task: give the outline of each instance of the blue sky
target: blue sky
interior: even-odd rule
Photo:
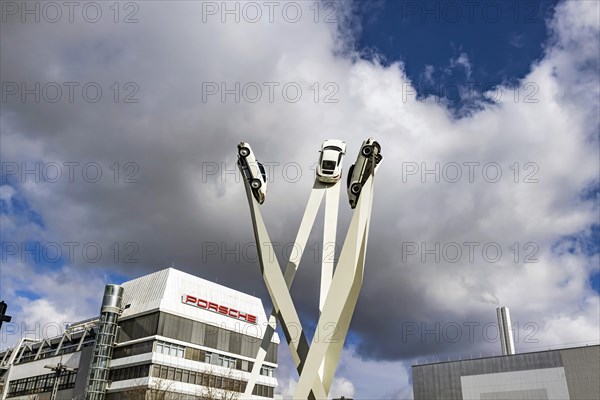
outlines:
[[[452,109],[459,109],[473,104],[472,98],[460,96],[457,87],[482,89],[490,89],[504,83],[516,83],[530,71],[531,64],[542,57],[544,45],[548,39],[546,22],[552,15],[556,1],[495,1],[486,0],[478,2],[409,1],[361,2],[357,14],[361,29],[357,45],[368,58],[374,53],[381,55],[385,63],[400,61],[404,63],[407,76],[416,83],[415,88],[421,97],[432,94],[448,99]]]

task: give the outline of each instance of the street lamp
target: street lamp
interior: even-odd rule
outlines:
[[[59,364],[53,365],[46,365],[43,367],[55,371],[55,378],[50,400],[56,400],[57,393],[60,383],[62,377],[63,371],[72,372],[76,371],[76,369],[67,366],[61,362],[57,363]]]
[[[0,327],[1,327],[3,322],[10,322],[11,320],[11,316],[6,315],[7,305],[4,301],[0,301]]]

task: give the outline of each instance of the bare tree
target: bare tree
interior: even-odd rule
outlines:
[[[208,382],[203,382],[204,388],[198,394],[202,400],[236,400],[240,399],[241,393],[244,389],[244,382],[235,378],[233,370],[229,368],[226,375],[221,375],[217,373],[211,368],[209,372]]]
[[[219,373],[212,368],[210,370],[202,374],[202,388],[196,391],[195,398],[201,400],[239,400],[245,388],[245,382],[240,379],[235,377],[233,369],[229,368],[226,374]],[[140,380],[136,387],[130,388],[120,393],[120,399],[127,400],[182,400],[190,398],[187,395],[176,392],[173,386],[176,382],[164,379],[153,377],[151,385],[144,385]]]
[[[183,394],[175,392],[173,386],[175,382],[171,381],[167,381],[162,379],[157,378],[153,378],[153,382],[147,390],[146,396],[146,400],[182,400],[184,396]]]
[[[139,386],[129,389],[123,393],[122,398],[126,400],[183,400],[183,394],[176,392],[173,388],[174,382],[156,378],[153,378],[152,383],[147,386]]]

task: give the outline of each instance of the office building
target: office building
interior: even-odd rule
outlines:
[[[241,398],[268,321],[260,299],[174,269],[169,268],[117,285],[108,285],[105,290],[100,316],[68,326],[61,336],[36,340],[23,339],[13,348],[0,352],[0,385],[3,385],[1,399],[50,399],[52,390],[56,385],[58,399],[82,399],[86,398],[111,400],[122,399],[159,399],[188,400],[202,398]],[[254,399],[273,398],[277,383],[275,376],[279,338],[276,334],[273,339],[253,395]]]

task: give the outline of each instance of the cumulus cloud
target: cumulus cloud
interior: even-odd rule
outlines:
[[[353,398],[355,389],[353,384],[349,379],[343,378],[336,378],[332,381],[332,385],[330,391],[330,398],[341,398],[342,396],[346,398]]]
[[[410,363],[401,361],[389,361],[367,360],[360,356],[357,352],[355,347],[351,345],[346,347],[342,353],[338,380],[340,385],[340,395],[344,395],[345,397],[391,399],[408,399],[412,398],[412,392],[410,374]],[[350,396],[355,390],[357,396]],[[342,389],[346,389],[345,393]]]
[[[383,399],[412,399],[412,391],[410,375],[410,362],[402,361],[387,361],[367,360],[358,354],[355,346],[349,345],[342,352],[336,378],[333,380],[330,392],[330,399],[343,397],[348,398]],[[285,399],[292,399],[298,378],[289,377],[295,369],[292,359],[286,352],[281,352],[279,358],[279,391]]]
[[[410,397],[408,363],[431,355],[498,351],[498,344],[484,327],[495,322],[495,303],[510,306],[522,338],[534,329],[538,347],[598,340],[598,296],[587,280],[599,261],[585,252],[559,252],[555,246],[564,236],[584,234],[598,218],[597,201],[581,194],[598,184],[598,2],[561,2],[549,24],[551,37],[544,56],[518,86],[503,86],[487,93],[473,93],[495,101],[481,103],[480,111],[457,120],[436,96],[418,100],[400,62],[386,66],[348,50],[353,30],[340,30],[336,23],[316,22],[308,8],[294,24],[275,14],[275,21],[239,22],[204,13],[201,2],[140,3],[135,24],[115,23],[110,17],[92,25],[79,18],[73,23],[22,23],[16,18],[2,24],[1,42],[3,82],[26,83],[27,87],[76,81],[75,100],[48,101],[53,85],[38,104],[31,95],[15,94],[1,104],[2,161],[18,164],[10,184],[44,222],[44,229],[14,223],[15,240],[98,243],[107,257],[94,264],[79,252],[64,269],[45,277],[36,263],[2,263],[2,294],[18,296],[10,287],[41,293],[41,300],[20,299],[21,319],[33,322],[43,316],[24,310],[47,309],[54,320],[98,311],[92,306],[78,310],[69,306],[73,286],[91,304],[99,294],[104,274],[117,271],[132,277],[170,265],[268,299],[251,246],[253,236],[243,188],[235,170],[235,144],[250,141],[259,159],[272,165],[268,197],[262,209],[271,237],[283,244],[293,241],[309,191],[320,144],[326,138],[341,137],[348,143],[347,169],[364,138],[374,136],[381,142],[385,158],[377,178],[364,284],[351,328],[357,344],[344,350],[337,383],[353,385],[355,397],[368,397],[375,386],[381,396]],[[318,315],[318,239],[323,225],[317,225],[291,293],[308,323]],[[342,193],[338,236],[341,241],[351,213]],[[350,366],[363,365],[362,371],[377,371],[390,379],[375,385]],[[290,390],[295,374],[290,368],[279,381]],[[41,167],[40,179],[22,173],[23,162],[27,168]],[[125,262],[125,245],[134,243],[135,256]],[[59,165],[63,178],[49,175],[51,162]],[[95,103],[88,98],[99,85],[103,97]],[[117,258],[108,248],[116,242],[121,250]],[[3,199],[16,195],[3,188]],[[80,91],[91,83],[89,94]]]
[[[82,270],[67,266],[55,269],[36,268],[11,257],[7,257],[2,259],[2,274],[0,284],[3,299],[7,301],[12,321],[3,325],[0,347],[5,348],[14,346],[21,338],[40,339],[52,337],[62,334],[67,325],[99,314],[101,298],[99,297],[108,279],[107,275],[101,271]]]

